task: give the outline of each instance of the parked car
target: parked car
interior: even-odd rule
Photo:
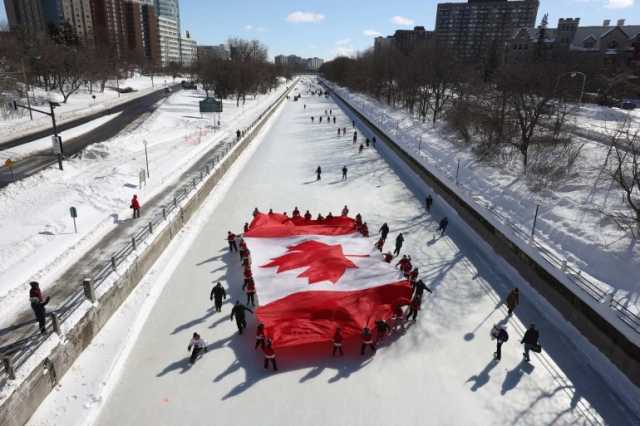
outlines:
[[[620,108],[627,110],[634,110],[637,106],[635,102],[630,100],[625,100],[620,104]]]
[[[164,89],[165,93],[171,93],[172,91],[170,87],[167,87]]]
[[[131,93],[135,91],[133,88],[127,86],[125,87],[124,87],[117,88],[113,89],[120,93]]]
[[[195,82],[183,80],[181,83],[182,88],[185,89],[189,90],[193,90],[197,89],[197,85]]]

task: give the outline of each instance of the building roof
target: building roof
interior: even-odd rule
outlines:
[[[622,26],[590,26],[578,27],[571,45],[572,47],[583,48],[582,43],[590,37],[592,37],[596,42],[594,48],[599,49],[599,41],[605,36],[615,29],[620,29],[631,39],[635,38],[640,32],[640,25],[626,25]]]

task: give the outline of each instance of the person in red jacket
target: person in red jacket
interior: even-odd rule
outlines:
[[[245,278],[245,283],[243,286],[243,290],[245,290],[247,296],[247,300],[246,304],[250,305],[255,307],[255,294],[256,292],[255,283],[252,277],[248,277],[250,278]]]
[[[265,340],[264,325],[263,323],[259,323],[256,330],[256,342],[255,347],[256,351],[259,347],[263,349],[265,345]]]
[[[393,313],[391,319],[393,324],[392,331],[397,331],[401,329],[403,329],[404,321],[404,314],[401,304],[396,304],[398,305],[395,305]]]
[[[408,275],[408,279],[413,283],[417,281],[419,273],[418,269],[416,266]]]
[[[140,204],[136,194],[134,194],[130,204],[130,207],[133,211],[133,218],[139,218],[140,216]]]
[[[393,254],[389,252],[388,252],[383,255],[383,257],[385,262],[390,264],[393,259]]]
[[[262,348],[264,355],[264,368],[267,369],[270,360],[272,365],[274,371],[278,370],[277,368],[275,352],[272,346],[272,342],[270,338],[266,338],[264,347]]]
[[[332,356],[336,356],[336,352],[339,352],[340,356],[343,356],[344,354],[342,347],[343,340],[343,336],[342,336],[340,327],[337,327],[334,334],[333,339],[333,349]]]
[[[237,252],[238,250],[235,239],[236,239],[236,236],[230,231],[228,231],[227,242],[228,240],[229,248],[230,252],[236,251]]]
[[[382,237],[380,237],[375,246],[375,248],[381,252],[382,252],[385,241],[386,240]]]
[[[30,290],[29,295],[31,306],[39,326],[40,331],[43,336],[46,332],[46,306],[51,298],[49,297],[44,298],[40,289],[38,281],[31,281],[30,284]]]

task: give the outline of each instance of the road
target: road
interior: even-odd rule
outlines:
[[[104,141],[116,135],[128,126],[150,114],[157,108],[158,102],[166,98],[170,93],[160,90],[115,107],[90,116],[71,121],[57,127],[60,132],[82,124],[103,115],[106,115],[121,111],[119,115],[102,125],[80,136],[64,141],[64,150],[67,157],[76,154],[89,145]],[[15,180],[20,180],[32,175],[47,167],[57,163],[57,157],[48,149],[33,154],[23,159],[16,161],[13,166],[13,174],[5,167],[0,167],[0,189]],[[53,134],[50,128],[0,145],[0,150],[7,149],[33,141]],[[178,84],[174,89],[180,88]]]
[[[212,213],[193,229],[193,242],[178,250],[167,269],[156,271],[153,279],[165,287],[125,360],[108,396],[103,395],[97,425],[177,424],[206,425],[213,423],[241,425],[270,424],[345,425],[574,424],[639,424],[638,412],[619,395],[629,390],[622,381],[614,387],[598,371],[619,376],[604,359],[593,355],[592,348],[531,290],[525,281],[507,266],[437,197],[430,213],[424,211],[421,201],[429,190],[412,177],[381,143],[360,153],[351,142],[351,120],[331,99],[305,96],[298,102],[287,102],[269,130],[241,157],[226,194],[210,200]],[[299,348],[278,352],[279,372],[264,372],[261,355],[253,349],[255,322],[251,316],[248,333],[239,336],[229,319],[230,303],[224,304],[222,314],[215,314],[208,297],[212,284],[222,280],[233,301],[242,297],[239,259],[226,251],[226,230],[240,230],[255,208],[291,212],[295,206],[314,215],[339,212],[346,203],[353,214],[360,211],[372,232],[372,246],[381,223],[387,222],[391,228],[390,241],[401,231],[405,236],[404,253],[410,254],[433,294],[425,299],[418,322],[380,347],[374,356],[360,357],[357,353],[358,341],[345,343],[345,358],[330,358],[330,347]],[[542,334],[544,351],[525,364],[519,342],[529,323],[536,323]],[[208,353],[191,368],[188,363],[186,347],[193,332],[198,332],[208,341]],[[501,362],[493,360],[495,345],[488,334],[495,323],[505,324],[511,337],[505,345]],[[509,318],[501,301],[513,286],[521,288],[521,303],[515,315]],[[445,237],[435,237],[436,223],[445,215],[451,220]],[[318,124],[318,118],[330,109],[338,118],[337,124]],[[314,169],[319,165],[325,170],[321,181],[316,182]],[[350,178],[342,182],[339,171],[346,164]],[[336,127],[348,127],[349,135],[337,137]],[[361,139],[368,129],[357,127]]]

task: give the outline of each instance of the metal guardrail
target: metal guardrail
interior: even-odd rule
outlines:
[[[567,264],[567,259],[563,258],[531,237],[529,232],[500,213],[497,207],[479,196],[473,193],[458,182],[457,188],[464,190],[467,196],[471,198],[476,204],[492,214],[501,224],[509,227],[518,238],[536,250],[545,261],[553,268],[564,274],[567,278],[595,302],[608,305],[610,309],[614,311],[617,317],[636,333],[640,334],[640,316],[631,310],[620,301],[612,298],[612,293],[605,289],[589,278],[588,274]],[[419,145],[414,136],[400,129],[398,121],[384,112],[379,112],[365,107],[364,103],[355,101],[345,89],[337,88],[332,84],[325,82],[334,92],[339,92],[341,97],[350,101],[352,107],[356,109],[371,122],[378,124],[379,129],[387,133],[393,133],[406,150],[414,149],[408,152],[411,156],[421,163],[420,151],[415,149]],[[388,127],[389,123],[393,124],[390,131],[381,129],[384,125]],[[439,169],[450,178],[453,178],[447,170]],[[414,142],[410,144],[402,143],[404,139]]]
[[[289,92],[289,88],[272,103],[248,126],[242,130],[242,135],[240,139],[233,136],[222,142],[205,165],[191,175],[187,182],[174,192],[172,199],[161,207],[154,210],[151,218],[133,232],[128,241],[115,251],[87,275],[95,290],[101,287],[136,250],[139,245],[150,239],[159,225],[166,221],[172,213],[181,209],[181,202],[187,199],[192,192],[215,170],[215,166],[224,159],[229,152],[239,143],[250,137],[254,136],[253,131],[260,129],[258,125],[263,118],[270,115]],[[48,336],[41,336],[38,329],[33,334],[4,346],[0,350],[0,355],[3,367],[0,371],[0,390],[10,380],[14,378],[15,371],[24,365],[31,355],[41,346]],[[47,318],[47,326],[59,331],[59,325],[66,321],[87,299],[81,286],[77,291],[66,298],[55,311],[49,312]],[[31,324],[33,320],[27,323],[16,325],[0,331],[7,333],[14,329]],[[289,87],[294,87],[295,83]]]

